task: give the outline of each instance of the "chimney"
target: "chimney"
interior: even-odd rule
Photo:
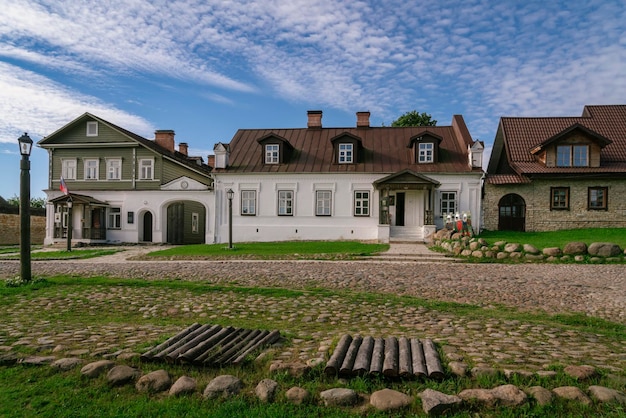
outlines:
[[[212,168],[215,166],[215,155],[207,155],[207,165]]]
[[[175,144],[174,140],[175,134],[174,130],[156,130],[155,133],[155,143],[166,149],[171,152],[174,152]]]
[[[186,142],[183,142],[179,143],[179,153],[184,154],[182,155],[188,156],[188,145]]]
[[[307,112],[308,119],[308,123],[307,127],[310,128],[321,129],[322,127],[322,121],[321,123],[322,115],[322,111],[320,110],[311,110]]]
[[[360,112],[356,112],[357,117],[357,121],[356,124],[357,128],[366,127],[370,127],[370,119],[369,121],[370,116],[370,112],[368,111],[362,111]]]

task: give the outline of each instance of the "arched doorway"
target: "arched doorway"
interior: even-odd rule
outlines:
[[[153,217],[151,212],[147,211],[143,214],[143,222],[142,241],[145,242],[152,242],[153,239],[152,235],[153,227]]]
[[[499,209],[498,230],[525,231],[525,211],[526,207],[524,199],[516,194],[512,193],[506,195],[501,198],[498,205]]]
[[[206,210],[203,204],[193,201],[178,201],[170,204],[167,208],[167,243],[178,245],[181,244],[198,244],[205,243],[206,215]]]

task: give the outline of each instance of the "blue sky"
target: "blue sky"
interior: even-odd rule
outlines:
[[[19,193],[19,159],[17,138],[26,131],[36,142],[87,111],[150,139],[155,129],[175,129],[177,142],[189,142],[190,154],[207,156],[217,141],[228,142],[239,128],[306,127],[306,110],[323,110],[323,126],[355,126],[357,111],[370,111],[372,125],[387,124],[410,109],[429,113],[442,125],[450,124],[453,114],[463,114],[473,138],[483,140],[490,150],[500,116],[579,116],[585,104],[624,104],[626,99],[626,7],[623,0],[566,1],[410,0],[361,1],[315,0],[275,0],[241,1],[191,0],[184,1],[100,0],[0,0],[0,164],[4,178],[0,185],[0,196],[7,198]],[[32,196],[43,197],[47,183],[48,157],[44,149],[33,150],[31,176]]]

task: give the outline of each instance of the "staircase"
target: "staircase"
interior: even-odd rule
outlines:
[[[390,242],[424,242],[423,232],[421,227],[390,226]]]

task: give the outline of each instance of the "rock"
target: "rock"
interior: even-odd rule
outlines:
[[[483,246],[487,246],[489,245],[487,241],[483,238],[479,238],[477,241],[481,247]]]
[[[309,368],[313,368],[325,363],[326,363],[326,360],[323,358],[314,358],[307,360],[306,364]]]
[[[576,255],[575,257],[574,255],[574,260],[577,262],[581,262],[585,259],[583,255]]]
[[[588,391],[592,398],[600,402],[606,403],[613,402],[618,403],[622,405],[626,405],[626,394],[613,389],[608,388],[601,386],[594,386],[589,386]]]
[[[448,363],[451,372],[455,375],[460,377],[464,377],[467,375],[468,365],[465,363],[457,361],[452,361]]]
[[[509,256],[510,256],[511,259],[520,259],[522,257],[523,253],[521,252],[511,252]]]
[[[413,398],[403,393],[389,389],[382,389],[371,394],[370,399],[370,404],[379,411],[392,411],[402,409],[412,404]]]
[[[467,389],[460,392],[458,396],[465,401],[470,401],[477,402],[487,407],[494,407],[499,400],[493,395],[489,389]]]
[[[290,376],[298,378],[302,377],[310,371],[310,367],[305,364],[296,362],[289,362],[285,363],[281,362],[273,362],[270,366],[270,372],[274,373],[275,372],[286,371]]]
[[[32,366],[45,365],[50,364],[56,360],[56,357],[52,356],[30,356],[32,357],[27,357],[21,360],[21,363],[25,365],[34,365]]]
[[[462,399],[457,396],[449,395],[430,389],[426,389],[419,395],[422,401],[422,407],[426,414],[431,415],[440,415],[451,412],[457,409],[462,402]]]
[[[476,250],[471,252],[471,256],[475,258],[483,258],[484,256],[483,252],[480,250]]]
[[[179,396],[181,395],[196,392],[197,384],[196,380],[188,376],[181,376],[171,387],[169,391],[169,396]]]
[[[567,255],[583,255],[587,254],[587,245],[583,242],[571,242],[567,244],[566,244],[563,250],[563,253]]]
[[[522,251],[523,247],[520,244],[516,243],[509,243],[504,246],[504,251],[508,253],[518,252]]]
[[[477,377],[487,376],[488,377],[494,376],[497,374],[497,370],[493,368],[484,366],[477,366],[471,369],[471,375],[476,378]]]
[[[490,392],[491,392],[493,396],[500,400],[500,404],[507,406],[519,406],[527,402],[527,396],[524,392],[514,385],[510,384],[494,387]]]
[[[586,405],[588,405],[592,403],[591,399],[583,392],[577,387],[571,386],[565,386],[563,387],[557,387],[552,390],[555,395],[561,398],[578,401]]]
[[[310,393],[305,389],[298,387],[291,387],[285,394],[287,400],[292,403],[298,405],[302,404],[306,402],[310,399]]]
[[[476,242],[471,242],[469,245],[469,249],[473,251],[477,250],[479,249],[481,245],[478,242],[474,241]]]
[[[548,248],[544,248],[542,252],[545,256],[552,257],[558,257],[562,255],[562,252],[560,248],[558,247],[546,247]]]
[[[528,260],[535,261],[543,260],[544,256],[541,254],[534,254],[526,253],[524,257],[524,258]]]
[[[509,257],[509,253],[505,252],[498,252],[496,255],[496,259],[500,260],[505,259]]]
[[[528,254],[538,254],[540,251],[534,246],[530,244],[524,244],[523,247],[523,251]]]
[[[142,373],[138,370],[129,366],[123,365],[118,365],[113,367],[108,371],[107,376],[107,382],[112,386],[118,386],[123,385],[127,383],[132,382],[138,378]]]
[[[0,356],[0,365],[13,365],[17,363],[19,358],[18,358],[16,354],[11,352],[12,353],[7,353]]]
[[[551,391],[540,386],[534,386],[527,389],[528,394],[529,394],[536,400],[539,405],[543,406],[547,405],[551,403],[554,396]]]
[[[58,369],[62,371],[66,371],[76,367],[82,364],[83,360],[79,358],[64,358],[54,361],[51,365],[51,367]]]
[[[468,257],[472,255],[472,251],[468,249],[463,249],[465,250],[462,250],[460,255],[463,256],[464,256]]]
[[[212,399],[222,396],[220,397],[228,398],[238,394],[243,387],[242,381],[237,377],[230,375],[221,375],[210,381],[204,391],[203,396],[208,399]]]
[[[538,370],[537,372],[536,370],[536,375],[542,378],[552,378],[557,376],[557,372],[556,372],[552,370]]]
[[[81,374],[87,377],[93,378],[97,377],[104,372],[109,370],[115,366],[114,362],[110,360],[101,360],[99,361],[93,362],[86,365],[81,369]]]
[[[320,396],[326,406],[348,406],[355,405],[358,401],[358,395],[354,390],[345,388],[334,388],[332,389],[326,390],[320,393]]]
[[[590,244],[587,250],[589,255],[593,256],[606,257],[613,257],[622,254],[622,251],[619,246],[613,243],[603,242],[598,242]]]
[[[164,370],[158,370],[149,373],[141,377],[137,382],[135,386],[139,393],[156,393],[168,390],[171,385],[171,380],[170,376],[168,372]]]
[[[262,379],[258,384],[255,389],[255,393],[261,402],[270,403],[274,401],[276,391],[278,387],[278,383],[276,381],[269,379]]]
[[[574,366],[576,365],[571,365],[564,368],[564,373],[571,377],[575,378],[580,381],[580,380],[584,380],[588,379],[597,375],[597,370],[592,366],[586,365]]]

